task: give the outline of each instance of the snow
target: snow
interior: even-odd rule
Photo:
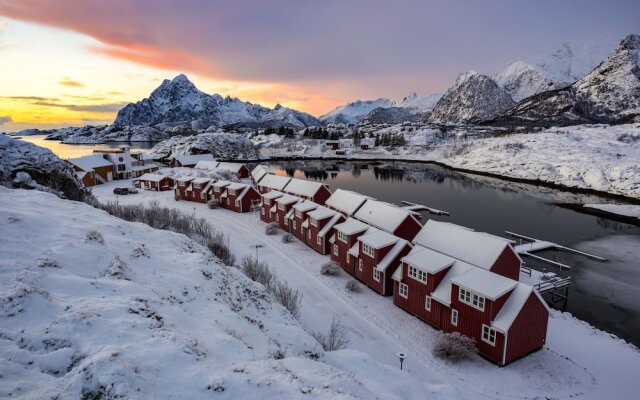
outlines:
[[[478,357],[458,364],[450,364],[432,356],[431,351],[438,332],[426,324],[393,305],[390,298],[380,296],[369,290],[352,293],[344,290],[345,282],[352,278],[346,274],[334,277],[320,275],[320,266],[329,259],[317,253],[301,242],[282,243],[280,235],[268,236],[263,234],[265,225],[256,213],[241,214],[222,209],[210,210],[203,204],[174,200],[170,192],[144,192],[134,196],[121,196],[120,203],[145,203],[155,200],[164,206],[174,207],[207,219],[228,234],[232,251],[240,258],[246,255],[256,257],[255,243],[265,245],[259,251],[260,260],[276,267],[279,278],[284,279],[293,287],[304,291],[303,308],[300,322],[307,330],[326,331],[332,317],[339,317],[346,326],[351,336],[350,349],[367,353],[371,358],[397,371],[398,365],[396,353],[401,351],[410,355],[405,361],[405,373],[430,388],[406,393],[401,390],[415,390],[393,375],[376,376],[368,375],[379,368],[376,363],[356,362],[345,359],[335,364],[346,369],[357,378],[366,377],[367,390],[380,386],[386,388],[373,395],[353,395],[364,398],[422,398],[426,396],[452,398],[566,398],[593,399],[610,398],[633,399],[638,392],[637,372],[640,367],[640,353],[636,348],[565,313],[553,311],[549,323],[547,343],[543,349],[503,368],[498,367]],[[116,200],[111,190],[117,185],[110,183],[92,188],[99,201]],[[262,397],[269,398],[269,388],[265,387]],[[399,388],[390,396],[391,388]],[[438,393],[432,395],[434,387]]]
[[[442,222],[430,219],[424,226],[414,239],[415,243],[441,253],[487,270],[491,268],[497,259],[508,246],[510,242],[506,239],[482,232],[476,232],[466,227],[446,222]]]
[[[192,155],[186,154],[188,155],[179,155],[174,157],[180,164],[184,166],[191,165],[197,165],[204,161],[210,163],[215,163],[217,167],[217,163],[212,155],[213,154],[196,154]],[[205,168],[206,169],[212,165],[210,164],[200,164],[199,169]]]
[[[284,189],[287,192],[295,195],[307,197],[313,197],[324,185],[326,188],[326,185],[320,182],[313,181],[295,178],[291,178],[291,179]]]
[[[623,216],[631,217],[640,219],[640,205],[620,204],[584,204],[584,207],[589,208],[598,209],[607,212]]]
[[[473,269],[477,269],[477,268],[469,264],[460,261],[456,261],[451,267],[445,275],[431,295],[432,298],[447,306],[450,306],[451,300],[451,283],[453,279]]]
[[[271,190],[273,191],[270,191],[261,195],[263,199],[271,200],[276,199],[284,195],[284,193],[275,190]]]
[[[324,237],[331,231],[334,226],[342,217],[340,214],[336,213],[331,218],[322,228],[318,233],[319,238],[320,237]],[[310,216],[313,212],[309,214]]]
[[[404,209],[398,207],[389,203],[370,199],[367,199],[354,215],[355,218],[368,224],[391,233],[393,233],[408,217],[413,218],[412,214]]]
[[[358,122],[371,111],[377,108],[381,107],[385,108],[393,106],[394,103],[390,100],[385,98],[381,98],[374,100],[369,100],[365,101],[359,100],[337,107],[331,111],[319,117],[319,120],[324,123],[348,123],[353,124]]]
[[[405,249],[409,244],[407,240],[399,239],[380,262],[376,265],[376,269],[384,272],[395,259],[397,258],[401,251]]]
[[[147,173],[137,178],[137,179],[141,181],[146,181],[159,182],[163,179],[168,177],[165,175],[151,173]]]
[[[326,200],[325,204],[330,207],[343,213],[348,216],[352,216],[367,199],[371,199],[372,198],[352,191],[338,189]]]
[[[81,157],[68,159],[67,161],[72,164],[82,169],[83,171],[88,172],[92,171],[96,168],[103,167],[113,167],[113,163],[105,158],[101,155],[90,155]]]
[[[256,183],[260,181],[264,176],[270,173],[271,173],[271,171],[269,167],[261,164],[259,164],[251,171],[251,175],[253,179]]]
[[[451,282],[459,286],[467,288],[492,300],[495,300],[513,289],[518,285],[517,281],[513,280],[483,269],[481,268],[471,268],[471,269],[451,279]]]
[[[244,136],[237,134],[222,132],[210,132],[189,136],[174,136],[155,145],[147,154],[154,159],[170,159],[175,157],[184,156],[206,154],[207,158],[195,158],[197,163],[198,160],[204,159],[213,161],[214,159],[253,160],[258,159],[258,154],[252,142]]]
[[[349,217],[346,221],[336,225],[335,229],[340,231],[347,235],[351,235],[359,232],[364,231],[370,228],[370,226],[364,223],[353,218]]]
[[[338,213],[337,212],[328,208],[324,206],[317,206],[314,210],[308,213],[308,216],[317,220],[320,220],[334,216]]]
[[[296,204],[293,208],[295,211],[304,212],[305,212],[316,209],[318,206],[318,204],[312,201],[306,200]]]
[[[509,295],[507,300],[500,310],[491,324],[492,328],[506,334],[520,312],[521,309],[532,294],[538,297],[541,303],[550,311],[546,303],[536,291],[529,285],[522,283],[518,283],[517,285]]]
[[[291,178],[283,176],[272,174],[268,174],[260,181],[259,186],[262,187],[267,188],[271,190],[283,191],[283,190],[287,185],[291,179]]]
[[[277,204],[282,204],[284,205],[293,203],[297,203],[303,200],[298,197],[287,194],[283,194],[283,196],[277,198],[276,201]]]
[[[391,234],[384,231],[373,228],[369,228],[366,233],[359,237],[358,236],[358,240],[376,249],[392,245],[401,239]]]
[[[239,163],[221,162],[217,165],[217,169],[222,169],[231,171],[233,173],[237,174],[243,166],[246,166],[246,164]]]
[[[426,272],[433,275],[441,271],[446,268],[451,267],[456,261],[456,260],[443,254],[422,246],[420,245],[415,245],[409,254],[402,258],[402,261]]]

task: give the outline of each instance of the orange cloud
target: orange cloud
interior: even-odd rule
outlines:
[[[61,80],[57,83],[60,85],[71,87],[82,87],[86,86],[82,83],[77,81],[75,81],[67,77],[66,77]]]

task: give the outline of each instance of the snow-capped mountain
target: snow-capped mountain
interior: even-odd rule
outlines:
[[[326,124],[331,123],[338,123],[353,124],[357,123],[369,113],[373,110],[380,107],[385,108],[392,107],[394,102],[386,98],[381,98],[374,100],[359,100],[337,107],[331,111],[319,117],[320,121]]]
[[[504,90],[491,78],[474,71],[470,71],[459,75],[455,82],[438,102],[428,118],[429,122],[444,124],[474,123],[496,117],[515,105],[515,103],[508,93]]]
[[[437,93],[425,96],[420,96],[413,92],[406,96],[400,101],[395,104],[396,108],[397,107],[405,108],[421,112],[425,112],[433,109],[437,103],[443,95],[443,93]]]
[[[536,94],[546,91],[560,88],[566,86],[566,84],[554,81],[544,74],[541,70],[530,64],[521,61],[517,61],[510,64],[502,71],[496,75],[495,79],[496,83],[512,97],[516,102]]]
[[[498,124],[519,125],[569,125],[581,123],[618,123],[631,122],[640,120],[640,35],[628,35],[618,46],[610,56],[588,75],[566,88],[541,93],[526,99],[493,122]]]
[[[255,104],[230,97],[222,98],[219,94],[210,95],[199,90],[195,86],[185,75],[181,74],[171,80],[164,80],[160,86],[152,92],[149,97],[138,102],[129,104],[119,111],[113,125],[119,126],[136,125],[153,126],[162,129],[178,126],[188,127],[194,129],[205,129],[211,126],[221,127],[227,125],[245,122],[250,123],[257,123],[268,122],[271,126],[276,120],[282,125],[300,128],[321,124],[316,118],[308,114],[281,106],[271,109]]]
[[[160,142],[151,149],[148,155],[154,159],[166,159],[180,155],[211,153],[216,160],[256,160],[259,156],[252,142],[243,135],[223,132],[211,132],[202,134],[190,136],[174,136],[167,140]]]
[[[368,125],[385,124],[394,124],[418,120],[420,116],[420,112],[413,112],[413,109],[402,107],[392,107],[384,108],[380,107],[373,110],[364,117],[360,122],[360,124]]]

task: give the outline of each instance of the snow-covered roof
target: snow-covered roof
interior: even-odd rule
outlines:
[[[308,211],[313,210],[318,207],[318,204],[312,201],[306,200],[304,201],[296,204],[293,208],[297,211],[304,212]]]
[[[285,191],[296,195],[310,197],[314,196],[325,185],[319,182],[300,179],[292,178],[285,188]]]
[[[400,239],[394,235],[376,228],[371,227],[367,230],[368,231],[357,239],[362,242],[371,246],[376,249],[388,246],[395,243]]]
[[[321,220],[330,217],[334,216],[338,213],[337,212],[326,207],[322,206],[319,206],[309,213],[308,216],[317,220]]]
[[[309,219],[305,219],[305,221],[301,224],[301,228],[308,228],[309,224]]]
[[[282,191],[287,185],[291,179],[289,177],[272,174],[266,174],[260,181],[259,186],[265,187],[274,190]]]
[[[216,169],[219,163],[217,161],[205,160],[200,160],[195,164],[194,168],[197,169],[208,169],[206,170]]]
[[[232,182],[224,180],[220,180],[216,182],[214,182],[212,186],[221,188],[223,187],[227,187],[232,184],[230,183]]]
[[[339,224],[335,225],[335,229],[340,231],[347,235],[351,235],[371,228],[370,226],[364,223],[353,218],[349,217],[346,221]]]
[[[105,158],[101,155],[95,154],[76,158],[72,158],[65,160],[68,162],[78,167],[84,171],[89,172],[96,168],[105,167],[113,167],[113,163]]]
[[[78,177],[81,181],[88,172],[82,171],[75,171],[74,174]]]
[[[248,185],[243,183],[236,183],[234,182],[227,186],[227,189],[230,190],[239,190],[244,189],[249,186]]]
[[[284,195],[276,199],[276,203],[281,204],[289,204],[301,201],[301,200],[303,200],[298,197],[286,194],[282,194]]]
[[[147,170],[155,168],[159,168],[160,167],[156,164],[150,163],[149,164],[139,165],[135,165],[131,167],[131,170],[134,171],[138,171]]]
[[[191,182],[193,184],[200,184],[207,183],[212,180],[210,179],[212,178],[197,177],[195,178],[193,178]]]
[[[257,166],[251,171],[251,175],[255,182],[259,182],[265,175],[271,173],[271,169],[267,166],[261,164]]]
[[[150,173],[146,173],[144,174],[138,178],[140,180],[156,182],[160,182],[163,178],[168,178],[168,176],[159,174]]]
[[[430,218],[414,239],[415,243],[455,258],[486,269],[490,269],[497,259],[502,253],[506,247],[510,245],[510,240],[482,232],[477,232],[471,229],[451,223],[436,221]]]
[[[335,213],[332,218],[328,221],[318,233],[318,236],[323,237],[327,236],[326,235],[333,227],[342,217],[339,213]]]
[[[173,157],[183,165],[187,165],[196,164],[200,161],[215,161],[215,160],[212,154],[197,154],[193,155],[182,155]]]
[[[182,176],[181,177],[177,177],[176,176],[175,181],[180,182],[189,182],[193,180],[194,178],[195,177]]]
[[[337,189],[327,200],[325,204],[334,209],[344,213],[349,216],[353,215],[366,200],[371,198],[356,192],[341,189]]]
[[[449,306],[451,303],[451,283],[452,279],[472,269],[476,269],[478,268],[468,264],[460,261],[456,261],[451,267],[435,290],[432,292],[431,297],[442,304]]]
[[[392,275],[392,279],[399,282],[402,280],[403,272],[403,268],[402,264],[401,264]]]
[[[243,166],[245,166],[245,164],[240,163],[220,162],[217,166],[218,169],[223,169],[228,170],[234,173],[238,173]]]
[[[518,282],[514,280],[481,268],[473,268],[468,271],[452,279],[451,282],[457,285],[468,289],[492,300],[494,300],[507,293],[515,287]]]
[[[358,257],[359,255],[359,244],[357,241],[348,251],[349,254],[355,257]]]
[[[294,212],[293,208],[291,209],[285,214],[285,218],[290,219],[292,219],[294,216]]]
[[[431,274],[435,274],[452,265],[457,261],[455,259],[438,252],[432,250],[419,245],[415,245],[411,252],[401,260],[419,269]]]
[[[391,263],[400,253],[404,249],[405,249],[408,244],[409,246],[409,242],[403,239],[399,239],[389,252],[385,256],[378,264],[375,268],[384,272],[388,268]]]
[[[493,321],[491,326],[504,334],[506,334],[514,321],[519,314],[522,308],[531,295],[534,294],[545,307],[548,311],[549,309],[545,301],[541,298],[539,294],[532,286],[519,282],[513,290]]]
[[[270,191],[261,195],[263,199],[267,199],[270,200],[278,198],[284,195],[284,193],[274,190]]]
[[[411,212],[389,203],[384,202],[371,199],[367,199],[354,215],[354,217],[373,226],[388,232],[394,232],[406,218],[412,218],[419,224]]]

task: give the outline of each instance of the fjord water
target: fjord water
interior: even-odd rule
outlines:
[[[104,150],[118,148],[124,145],[130,146],[131,150],[137,151],[140,150],[144,151],[152,148],[157,142],[113,142],[101,144],[65,144],[56,140],[45,140],[46,136],[40,135],[33,135],[31,136],[25,136],[19,139],[49,149],[60,158],[65,159],[91,155],[94,150]]]
[[[380,163],[320,161],[297,161],[275,162],[269,164],[275,173],[325,182],[333,189],[339,188],[356,191],[381,200],[398,204],[403,200],[450,212],[450,217],[423,214],[423,222],[428,218],[456,223],[503,237],[506,230],[557,243],[606,257],[608,261],[604,263],[567,253],[546,252],[543,256],[573,266],[571,271],[564,271],[560,274],[574,277],[566,310],[579,318],[640,346],[640,266],[637,261],[640,257],[640,227],[576,211],[559,205],[563,203],[611,202],[606,199],[484,177],[461,174],[435,165],[397,162]],[[558,272],[555,267],[526,260],[528,266]]]

